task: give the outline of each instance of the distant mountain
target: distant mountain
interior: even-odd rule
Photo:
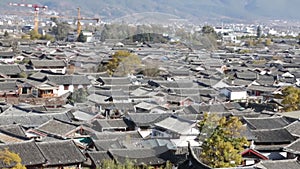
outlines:
[[[126,16],[138,16],[132,14],[139,13],[146,13],[150,14],[149,12],[170,14],[176,18],[188,19],[190,21],[233,21],[244,21],[260,19],[283,19],[300,20],[300,16],[298,13],[298,9],[300,5],[300,0],[84,0],[14,0],[0,0],[0,7],[1,11],[13,10],[15,11],[25,7],[8,7],[8,2],[25,3],[35,3],[49,6],[49,10],[55,10],[67,16],[76,16],[76,8],[80,6],[83,16],[101,16],[102,19],[115,20],[118,18]]]

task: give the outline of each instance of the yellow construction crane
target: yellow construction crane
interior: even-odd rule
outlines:
[[[98,18],[87,18],[81,17],[80,10],[80,8],[77,8],[77,15],[78,13],[77,18],[77,34],[79,37],[80,32],[81,34],[82,26],[80,21],[83,20],[96,20],[98,22],[101,20]]]
[[[38,32],[38,25],[39,19],[38,21],[39,14],[38,14],[40,10],[41,9],[45,10],[49,7],[45,6],[40,6],[36,4],[25,4],[9,3],[9,5],[14,6],[29,7],[34,8],[34,31]],[[82,27],[81,21],[84,20],[94,20],[98,22],[100,21],[100,18],[89,18],[81,17],[80,10],[80,8],[77,8],[77,35],[79,35],[81,33]],[[43,15],[40,17],[45,17],[49,18],[53,17],[54,18],[71,18],[75,19],[74,17],[66,16],[53,16]],[[18,11],[17,13],[14,14],[18,14]]]
[[[13,3],[9,3],[10,6],[16,6],[25,7],[34,8],[34,31],[37,32],[38,32],[38,24],[39,20],[38,18],[38,14],[40,10],[40,9],[45,10],[49,7],[45,6],[41,6],[36,4],[25,4]]]

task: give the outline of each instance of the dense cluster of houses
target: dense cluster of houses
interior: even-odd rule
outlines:
[[[7,149],[18,154],[27,168],[98,168],[104,160],[114,160],[121,163],[130,159],[137,165],[164,166],[168,160],[173,164],[173,168],[183,169],[210,168],[199,160],[199,152],[201,152],[201,144],[197,122],[202,119],[204,113],[213,113],[222,116],[239,116],[246,130],[242,133],[251,144],[242,154],[244,161],[239,168],[274,169],[300,169],[299,157],[300,151],[300,112],[282,112],[283,105],[276,95],[280,95],[283,88],[287,86],[298,86],[300,82],[300,50],[281,41],[267,48],[252,48],[249,54],[228,53],[226,49],[212,52],[191,48],[179,43],[169,44],[122,44],[117,41],[107,41],[103,43],[75,43],[34,41],[36,42],[20,42],[17,49],[13,52],[7,47],[1,47],[0,62],[0,149]],[[104,71],[99,72],[99,67],[105,65],[116,50],[128,50],[138,55],[143,64],[150,64],[161,71],[156,77],[150,77],[140,72],[124,76],[110,76]],[[73,93],[86,90],[86,94],[80,94],[84,101],[69,101]],[[0,168],[10,167],[0,161]]]

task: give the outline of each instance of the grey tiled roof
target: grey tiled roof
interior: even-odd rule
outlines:
[[[120,149],[125,148],[117,139],[114,139],[110,140],[93,140],[95,146],[98,152],[99,151],[106,151],[110,149]]]
[[[58,85],[72,85],[70,84],[77,85],[90,85],[90,82],[87,76],[81,75],[49,75],[51,76],[47,76],[47,79],[52,82]]]
[[[189,88],[196,87],[197,85],[195,82],[194,84],[192,80],[181,80],[179,81],[153,81],[156,83],[167,88]]]
[[[118,85],[131,84],[131,82],[129,78],[127,77],[100,77],[96,80],[103,83],[105,84],[103,85]]]
[[[198,78],[197,80],[199,81],[197,81],[199,85],[206,87],[211,87],[218,83],[219,81],[220,83],[220,79],[205,78]]]
[[[129,102],[128,103],[124,102],[125,103],[117,102],[115,103],[106,103],[100,104],[103,109],[118,110],[123,111],[134,112],[134,104]]]
[[[49,166],[54,165],[61,165],[72,164],[81,163],[85,161],[86,159],[85,157],[80,150],[75,144],[73,141],[67,140],[63,140],[65,141],[59,141],[43,142],[37,143],[38,146],[41,151],[46,159],[47,159],[47,163],[45,165]]]
[[[0,126],[0,130],[11,133],[17,136],[26,137],[24,130],[21,126],[22,125],[15,124],[11,124],[13,125],[2,125]]]
[[[76,129],[77,125],[72,124],[68,123],[58,120],[54,119],[50,119],[50,120],[36,128],[39,130],[50,134],[54,134],[60,136],[64,136],[69,132],[75,129]]]
[[[255,80],[257,78],[257,74],[254,72],[246,71],[244,72],[236,72],[236,77],[240,79],[249,80]]]
[[[0,65],[0,74],[9,75],[16,75],[22,72],[21,71],[21,70],[19,66],[17,65]]]
[[[297,140],[293,142],[289,145],[285,147],[284,146],[284,151],[299,155],[300,155],[300,139]]]
[[[278,87],[268,86],[253,85],[251,85],[247,87],[247,90],[261,91],[264,92],[275,92],[273,91],[277,90]]]
[[[290,143],[294,141],[295,139],[286,129],[282,128],[278,129],[264,130],[253,130],[251,131],[252,133],[256,138],[255,143],[257,144],[261,144],[270,143],[268,144],[275,143],[280,143],[278,144],[285,143]]]
[[[291,134],[296,136],[300,137],[300,122],[298,121],[296,121],[292,123],[285,127]]]
[[[0,125],[21,124],[19,125],[21,125],[29,127],[35,127],[40,125],[44,123],[53,118],[56,118],[65,121],[70,121],[69,117],[67,113],[62,113],[44,114],[31,114],[29,113],[28,115],[22,114],[24,115],[0,115]]]
[[[0,82],[0,92],[16,92],[14,91],[18,90],[18,86],[17,88],[16,82]]]
[[[94,92],[99,95],[108,96],[108,97],[111,96],[115,96],[113,97],[120,96],[127,96],[128,98],[129,94],[127,93],[126,93],[122,90],[98,90],[94,91]]]
[[[289,123],[282,117],[269,117],[265,118],[244,118],[245,122],[248,124],[249,128],[256,130],[257,129],[271,129],[282,128],[288,125]]]
[[[281,160],[267,161],[263,161],[256,165],[259,169],[299,169],[300,167],[300,162],[296,160],[292,159],[293,160]]]
[[[126,129],[128,126],[124,121],[123,119],[113,119],[105,120],[107,119],[102,119],[100,120],[96,120],[92,122],[93,126],[92,128],[97,131],[100,131],[114,129],[124,129],[122,128]]]
[[[130,113],[127,115],[130,120],[135,123],[135,125],[140,127],[141,126],[150,126],[162,120],[163,120],[171,115],[170,113]]]
[[[134,138],[140,139],[142,138],[140,134],[136,131],[130,131],[126,132],[96,132],[91,135],[92,138],[98,140],[104,140],[117,139],[123,141],[127,140],[128,139],[136,139]]]
[[[147,140],[142,140],[140,144],[141,144],[142,147],[149,148],[153,148],[163,146],[167,146],[169,149],[176,150],[176,145],[169,139],[145,139]]]
[[[161,148],[158,150],[147,148],[140,148],[138,149],[113,149],[109,150],[109,152],[113,157],[113,158],[119,162],[124,163],[127,159],[132,160],[138,165],[144,164],[149,165],[161,165],[165,163],[166,161],[167,160],[160,157],[162,154],[167,152],[169,150],[166,148]]]
[[[218,112],[228,112],[223,104],[219,104],[203,105],[198,105],[194,104],[196,105],[191,105],[185,108],[184,107],[184,112],[194,114],[204,113],[211,112],[213,113]]]
[[[43,66],[44,68],[44,66],[51,67],[63,67],[67,66],[66,62],[62,60],[31,60],[31,64],[35,67],[39,67]]]
[[[43,80],[48,74],[43,71],[39,71],[39,72],[34,73],[29,76],[28,78],[40,80]]]
[[[175,117],[176,116],[172,116],[154,124],[157,127],[174,132],[180,134],[184,134],[191,129],[191,128],[195,126],[195,123],[191,121]]]
[[[19,143],[4,144],[0,144],[0,149],[2,150],[6,148],[10,151],[18,154],[22,160],[22,164],[28,166],[38,165],[43,164],[47,161],[46,160],[43,155],[34,141],[27,141]],[[4,168],[6,167],[1,160],[0,164],[0,168]]]
[[[246,86],[250,85],[253,81],[254,80],[250,80],[236,79],[232,80],[228,79],[224,79],[224,82],[229,85],[240,86]]]
[[[241,92],[246,91],[246,88],[237,86],[228,86],[230,87],[226,87],[224,88],[232,92]]]
[[[13,52],[8,52],[2,51],[4,52],[0,52],[0,56],[14,56],[16,54]]]
[[[91,159],[94,164],[98,167],[100,167],[103,161],[106,160],[112,160],[112,158],[108,155],[107,151],[98,151],[96,152],[88,152],[88,155]]]

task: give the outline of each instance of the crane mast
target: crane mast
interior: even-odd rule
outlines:
[[[9,3],[10,6],[15,6],[26,7],[33,8],[34,10],[34,31],[37,32],[38,32],[39,20],[39,13],[40,9],[45,10],[49,7],[45,6],[41,6],[36,4],[25,4],[13,3]],[[101,20],[98,18],[89,18],[81,17],[80,9],[78,6],[77,11],[77,35],[79,36],[80,32],[81,34],[82,26],[81,21],[84,20],[94,20],[98,22]],[[60,18],[59,16],[58,18]]]
[[[80,8],[77,8],[77,34],[79,37],[80,32],[81,34],[82,26],[80,21],[83,20],[96,20],[98,22],[101,20],[98,18],[87,18],[81,17],[80,10]]]
[[[10,6],[15,6],[26,7],[33,8],[34,10],[34,31],[37,32],[38,32],[39,21],[38,16],[40,9],[45,10],[49,7],[45,6],[41,6],[36,4],[25,4],[13,3],[9,3]]]

